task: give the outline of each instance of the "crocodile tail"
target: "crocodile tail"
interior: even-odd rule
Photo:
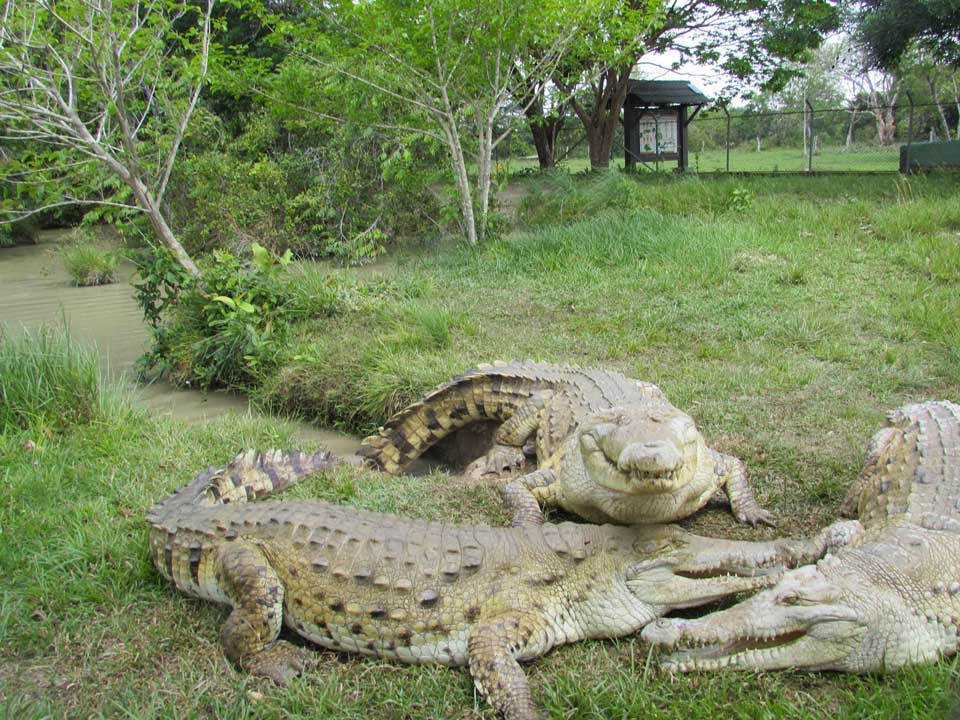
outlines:
[[[308,476],[331,467],[340,461],[337,457],[328,452],[319,452],[312,454],[296,451],[269,450],[261,453],[251,449],[239,453],[225,466],[218,468],[210,467],[205,471],[199,473],[194,480],[148,511],[148,521],[156,525],[173,510],[187,506],[209,506],[247,502],[281,491]]]
[[[438,387],[421,400],[410,405],[393,416],[377,433],[364,439],[357,453],[371,466],[391,474],[401,472],[415,460],[445,437],[478,420],[508,420],[535,390],[535,379],[517,373],[523,366],[518,363],[499,362],[492,365],[482,365]]]

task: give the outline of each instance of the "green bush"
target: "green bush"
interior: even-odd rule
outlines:
[[[279,257],[257,243],[253,243],[250,261],[245,261],[226,251],[216,251],[201,262],[201,274],[197,279],[182,272],[168,252],[160,251],[140,267],[141,282],[136,285],[137,298],[151,324],[154,344],[141,366],[167,372],[173,381],[206,389],[219,386],[248,389],[258,384],[262,375],[276,364],[283,349],[289,320],[294,310],[291,292],[285,278],[286,270],[291,260],[291,251]]]
[[[221,248],[237,255],[253,240],[280,254],[289,249],[298,257],[332,257],[345,264],[362,264],[383,252],[385,244],[403,236],[422,235],[435,229],[439,215],[438,202],[428,188],[435,175],[424,158],[430,154],[414,143],[385,138],[367,130],[338,125],[311,132],[309,138],[292,148],[277,137],[282,127],[263,115],[252,116],[246,133],[220,148],[197,153],[177,165],[177,178],[168,196],[175,228],[188,250],[195,255]]]
[[[75,425],[93,422],[109,411],[126,406],[126,399],[114,389],[106,389],[101,376],[99,356],[97,350],[74,343],[67,330],[42,326],[36,333],[27,331],[15,336],[0,332],[0,429],[42,427],[65,429]]]
[[[92,243],[86,235],[79,235],[75,241],[63,246],[60,250],[60,256],[66,270],[75,285],[80,286],[91,286],[111,283],[115,281],[119,260],[116,252],[103,249]]]

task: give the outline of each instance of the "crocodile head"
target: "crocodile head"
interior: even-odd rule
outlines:
[[[871,581],[869,568],[878,566],[858,563],[856,553],[844,553],[842,557],[831,555],[815,565],[804,566],[785,574],[776,585],[733,607],[696,619],[662,619],[645,627],[642,637],[667,654],[661,663],[669,669],[683,672],[724,668],[766,670],[793,668],[871,672],[894,669],[910,662],[934,659],[940,643],[921,612],[919,616],[889,582]]]
[[[675,525],[636,526],[624,530],[632,533],[634,553],[638,559],[627,566],[626,585],[636,598],[662,612],[705,604],[740,592],[769,587],[776,582],[786,568],[787,559],[781,545],[774,542],[751,542],[702,537],[688,532]]]
[[[587,474],[594,483],[611,490],[632,495],[644,495],[670,493],[690,483],[709,456],[709,451],[692,418],[679,410],[665,405],[637,405],[615,408],[593,414],[582,422],[577,431],[577,439]]]

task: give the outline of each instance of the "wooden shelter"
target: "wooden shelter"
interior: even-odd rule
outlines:
[[[641,163],[677,160],[680,173],[688,169],[688,125],[709,99],[688,81],[654,81],[630,80],[623,108],[625,167],[630,169]],[[693,106],[693,113],[687,112]]]

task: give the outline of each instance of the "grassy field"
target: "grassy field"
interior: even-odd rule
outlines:
[[[899,165],[899,147],[883,148],[876,146],[859,146],[850,151],[840,147],[824,147],[815,154],[813,160],[813,171],[850,172],[897,172]],[[807,160],[802,148],[769,148],[759,152],[747,147],[731,147],[729,171],[734,172],[806,172]],[[692,172],[722,172],[726,170],[726,152],[723,148],[701,151],[692,150],[689,155],[689,167]],[[561,162],[561,168],[569,172],[580,172],[590,168],[587,157],[572,157]],[[512,172],[538,168],[537,159],[533,158],[509,159],[506,163]],[[671,173],[676,167],[676,161],[662,163],[660,170]],[[620,154],[611,162],[611,167],[622,169],[624,164],[623,158]],[[640,168],[647,171],[655,169],[653,164]]]
[[[660,385],[675,404],[694,415],[712,445],[745,459],[760,500],[780,516],[779,534],[805,533],[833,519],[840,499],[859,469],[865,443],[889,409],[911,400],[960,397],[960,183],[952,177],[894,178],[631,179],[615,173],[592,178],[524,178],[511,194],[517,231],[477,248],[428,243],[395,257],[383,275],[309,272],[296,280],[303,294],[323,293],[317,317],[294,328],[285,364],[257,390],[262,402],[363,432],[439,381],[482,361],[516,357],[611,367]],[[320,667],[285,690],[235,671],[221,655],[217,638],[223,610],[176,595],[150,566],[143,510],[209,464],[225,462],[240,447],[286,446],[291,432],[284,422],[237,417],[197,429],[149,417],[91,392],[83,367],[57,381],[68,388],[81,381],[91,410],[64,424],[56,405],[6,415],[0,438],[0,573],[0,716],[15,717],[493,718],[464,671],[411,667],[320,652]],[[718,674],[672,677],[659,672],[638,638],[566,646],[526,666],[536,696],[553,717],[758,718],[945,718],[956,708],[957,666],[953,660],[884,677],[800,673]],[[490,490],[463,488],[449,475],[391,478],[345,470],[299,487],[296,493],[423,517],[504,522]],[[772,538],[774,530],[737,528],[724,508],[710,508],[685,524],[696,531],[741,537]],[[5,343],[0,349],[0,367],[26,365]],[[29,388],[30,369],[10,381]]]

